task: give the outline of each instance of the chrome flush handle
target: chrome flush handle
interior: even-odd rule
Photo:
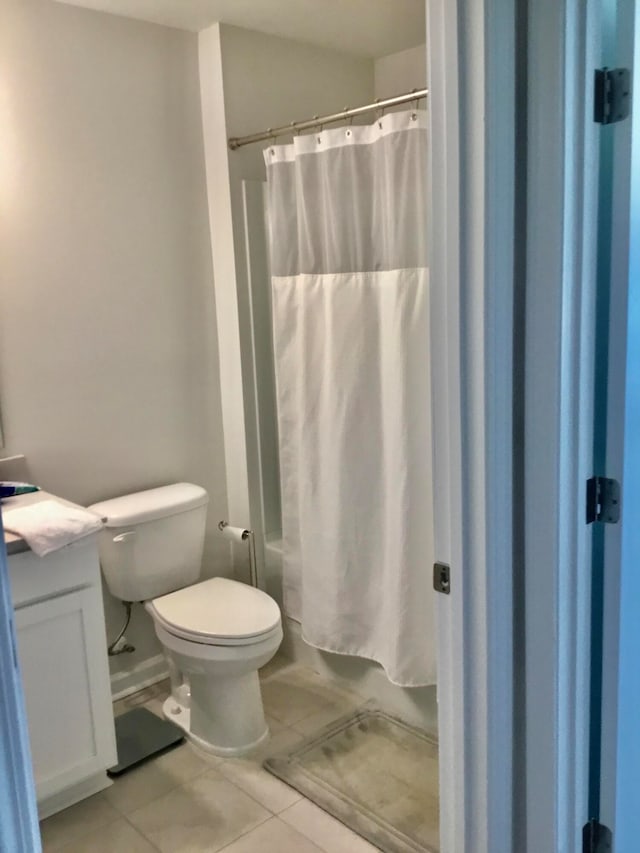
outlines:
[[[113,539],[113,543],[121,543],[127,540],[136,535],[135,531],[129,531],[116,535]]]

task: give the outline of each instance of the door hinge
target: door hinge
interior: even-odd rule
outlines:
[[[612,849],[612,833],[607,827],[592,818],[583,828],[583,853],[611,853]]]
[[[630,113],[631,95],[631,82],[630,71],[625,68],[617,68],[613,69],[604,68],[595,70],[594,81],[594,122],[602,124],[611,124],[622,120],[628,117]]]
[[[620,485],[616,480],[603,477],[593,477],[586,481],[586,523],[601,522],[615,524],[620,520]]]
[[[436,591],[446,594],[450,594],[450,568],[447,564],[436,562],[433,568],[433,586]]]

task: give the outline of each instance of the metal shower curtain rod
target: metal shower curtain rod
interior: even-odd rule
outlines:
[[[333,123],[378,110],[382,110],[405,103],[426,98],[428,94],[428,88],[414,90],[407,93],[384,99],[378,99],[374,102],[360,107],[348,108],[336,113],[322,116],[315,116],[311,119],[299,122],[292,122],[288,125],[281,126],[276,128],[269,128],[265,131],[240,137],[230,137],[228,143],[231,150],[235,150],[246,145],[275,138],[279,136],[287,135]]]

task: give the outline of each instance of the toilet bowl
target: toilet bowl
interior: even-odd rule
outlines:
[[[271,598],[261,591],[226,578],[213,578],[146,603],[145,607],[153,619],[157,636],[170,661],[173,691],[162,707],[165,716],[183,729],[191,741],[203,750],[218,755],[235,756],[249,751],[265,741],[269,734],[263,710],[257,670],[271,660],[281,643],[283,637],[279,607]]]
[[[192,484],[180,483],[117,498],[92,505],[91,509],[105,519],[105,526],[99,535],[100,562],[109,591],[124,602],[143,602],[165,653],[171,679],[171,695],[162,706],[165,716],[184,730],[187,737],[203,751],[226,756],[243,755],[268,738],[257,671],[274,656],[283,638],[280,610],[275,601],[259,589],[220,576],[198,582],[201,568],[208,497],[205,490]]]

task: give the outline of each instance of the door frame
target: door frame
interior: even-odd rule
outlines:
[[[512,526],[513,480],[513,369],[515,130],[515,4],[498,0],[427,0],[430,134],[430,176],[433,201],[430,232],[431,352],[434,446],[435,557],[451,566],[451,593],[438,596],[437,609],[440,775],[440,844],[445,853],[512,853],[513,819],[512,778],[513,738],[513,545]]]
[[[526,850],[580,850],[582,829],[588,818],[589,693],[591,593],[591,532],[585,523],[586,480],[593,475],[593,449],[596,283],[598,126],[592,122],[593,69],[599,65],[599,0],[584,3],[573,0],[545,0],[528,4],[527,258],[526,273],[524,464],[525,621],[524,636],[526,795]]]

